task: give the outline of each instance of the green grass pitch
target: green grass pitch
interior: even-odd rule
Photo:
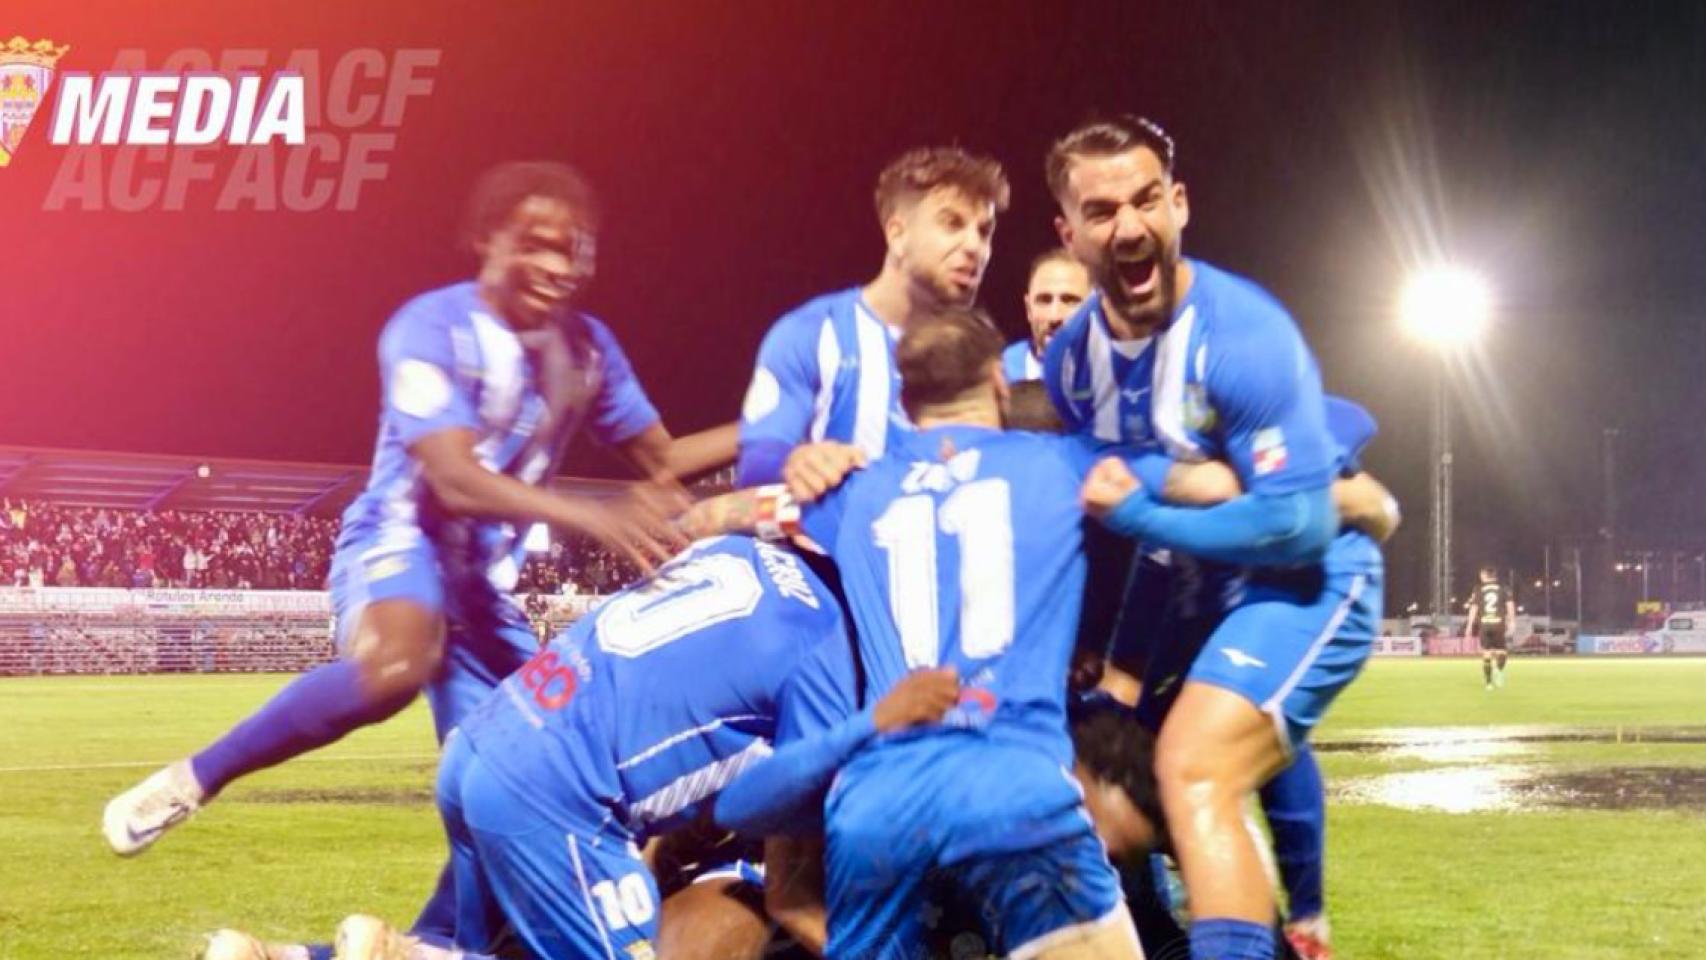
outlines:
[[[1597,810],[1634,767],[1659,780],[1680,768],[1706,784],[1706,745],[1651,737],[1659,728],[1706,727],[1706,660],[1559,660],[1514,660],[1508,689],[1486,693],[1475,661],[1379,661],[1342,698],[1318,739],[1335,800],[1329,812],[1329,902],[1340,956],[1348,960],[1569,960],[1573,958],[1696,958],[1706,942],[1706,798],[1699,786],[1668,809],[1662,800]],[[444,851],[430,794],[434,758],[424,706],[320,753],[244,781],[153,850],[132,861],[111,856],[98,831],[104,801],[163,762],[197,747],[253,708],[288,678],[270,676],[0,679],[0,958],[188,958],[205,930],[232,924],[275,939],[326,938],[342,915],[359,910],[408,921],[430,888]],[[1451,773],[1485,774],[1493,764],[1541,785],[1496,810],[1456,813],[1354,799],[1355,787],[1395,774],[1447,774],[1419,789],[1423,802],[1476,799]],[[1430,739],[1412,727],[1523,728],[1530,740],[1439,755],[1403,748],[1404,738]],[[1545,788],[1550,778],[1592,774],[1602,795]],[[1332,750],[1332,742],[1398,737],[1398,749]],[[1548,737],[1570,727],[1604,732],[1580,743]]]

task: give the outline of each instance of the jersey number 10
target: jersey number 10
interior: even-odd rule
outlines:
[[[764,597],[764,589],[754,565],[739,556],[724,554],[704,554],[668,566],[645,586],[635,587],[609,600],[598,612],[597,631],[599,646],[609,653],[629,658],[640,656],[680,638],[723,622],[752,615]]]
[[[961,650],[967,658],[982,659],[998,655],[1011,644],[1014,632],[1014,570],[1010,488],[1005,479],[991,478],[960,485],[937,507],[931,495],[901,496],[871,525],[876,544],[887,552],[890,604],[908,669],[936,666],[941,657],[937,564],[938,533],[954,537],[957,542],[959,558],[959,628]]]

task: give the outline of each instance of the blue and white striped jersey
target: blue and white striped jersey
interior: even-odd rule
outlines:
[[[858,287],[812,299],[779,319],[764,339],[743,407],[736,484],[749,486],[777,481],[786,452],[802,442],[828,440],[856,444],[875,460],[883,455],[896,431],[911,429],[900,403],[900,384],[893,351],[899,335],[864,304]]]
[[[1116,341],[1110,336],[1097,291],[1051,341],[1045,355],[1045,386],[1069,429],[1089,432],[1101,441],[1160,447],[1179,460],[1223,459],[1236,471],[1246,492],[1275,494],[1328,487],[1336,472],[1341,452],[1327,433],[1321,378],[1314,359],[1286,309],[1254,283],[1192,259],[1194,280],[1169,325],[1155,336],[1141,341]]]
[[[1012,343],[1002,352],[1002,366],[1005,379],[1010,383],[1014,383],[1041,379],[1043,374],[1042,362],[1032,350],[1031,342],[1027,339]]]
[[[529,664],[506,680],[461,728],[485,764],[522,796],[549,807],[555,797],[592,795],[629,828],[642,836],[692,818],[704,803],[745,768],[770,754],[780,706],[792,677],[814,647],[827,642],[847,643],[839,606],[833,594],[796,553],[746,537],[723,537],[697,542],[647,580],[617,594],[550,642]]]
[[[1095,291],[1053,339],[1044,354],[1045,384],[1068,429],[1185,461],[1225,459],[1238,473],[1245,490],[1276,494],[1328,485],[1347,454],[1328,434],[1320,375],[1311,354],[1286,309],[1254,283],[1193,259],[1194,282],[1169,325],[1155,336],[1137,341],[1114,340],[1102,311],[1100,291]],[[1217,615],[1241,602],[1246,571],[1224,564],[1201,562],[1179,564],[1169,551],[1153,551],[1143,568],[1145,587],[1133,578],[1125,630],[1149,631],[1167,598],[1183,616]],[[1115,645],[1138,642],[1128,632]],[[1165,586],[1155,586],[1156,577],[1168,578]],[[1335,548],[1334,559],[1347,555]]]
[[[610,330],[590,316],[571,312],[537,330],[515,331],[479,298],[474,282],[465,282],[428,292],[406,303],[388,322],[379,340],[382,398],[379,431],[368,488],[346,509],[337,549],[369,563],[382,555],[410,550],[426,539],[435,549],[448,592],[506,594],[513,588],[522,556],[521,531],[508,523],[453,516],[436,505],[408,448],[421,438],[442,430],[467,429],[477,436],[476,454],[486,469],[539,485],[554,472],[569,441],[584,423],[604,443],[619,443],[639,434],[660,419]]]

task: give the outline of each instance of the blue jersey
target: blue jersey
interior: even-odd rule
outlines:
[[[861,698],[852,644],[841,634],[829,641],[818,645],[804,660],[791,678],[782,698],[774,742],[779,747],[826,733],[859,711]]]
[[[859,287],[815,298],[780,318],[764,339],[743,406],[736,484],[748,486],[777,481],[786,452],[802,442],[828,440],[858,445],[874,459],[882,456],[896,433],[910,428],[900,404],[900,382],[893,355],[898,332],[884,323],[863,303]]]
[[[1021,340],[1009,345],[1002,353],[1002,366],[1005,379],[1010,383],[1037,380],[1041,379],[1043,372],[1042,362],[1033,351],[1030,340]]]
[[[537,330],[515,331],[479,298],[474,282],[433,290],[406,303],[388,322],[378,343],[383,396],[379,432],[368,488],[346,509],[337,549],[368,561],[381,554],[402,554],[430,541],[447,586],[460,593],[503,595],[512,590],[522,560],[521,531],[504,522],[453,516],[436,505],[408,448],[418,440],[441,430],[464,429],[476,435],[475,454],[486,469],[539,485],[554,472],[569,441],[584,423],[603,442],[617,444],[638,435],[660,419],[611,332],[596,319],[577,313],[564,314]]]
[[[1194,281],[1168,326],[1148,340],[1115,341],[1106,324],[1098,290],[1051,341],[1045,355],[1045,385],[1069,429],[1085,431],[1104,441],[1159,446],[1179,460],[1223,459],[1236,471],[1245,492],[1279,494],[1327,488],[1336,472],[1340,452],[1327,433],[1320,373],[1294,322],[1279,303],[1253,283],[1193,259]]]
[[[1096,449],[1089,440],[956,426],[910,432],[893,439],[889,456],[850,476],[839,489],[803,512],[803,529],[836,560],[854,622],[870,701],[879,698],[910,670],[939,665],[955,665],[968,693],[946,722],[1040,744],[1062,763],[1071,763],[1063,703],[1069,658],[1075,642],[1086,569],[1079,487]]]
[[[860,712],[858,674],[853,652],[846,636],[838,635],[819,644],[804,659],[786,685],[780,701],[774,744],[776,755],[729,784],[716,803],[716,820],[720,825],[751,835],[817,835],[823,832],[823,804],[828,788],[844,762],[876,735],[873,714]]]
[[[1345,454],[1328,440],[1319,373],[1291,318],[1278,303],[1254,284],[1193,259],[1194,281],[1169,326],[1151,338],[1121,342],[1108,328],[1097,290],[1051,341],[1045,353],[1045,385],[1067,428],[1191,461],[1221,456],[1233,465],[1247,491],[1280,492],[1327,485]],[[1150,645],[1147,636],[1160,622],[1213,623],[1244,596],[1245,573],[1235,566],[1177,557],[1164,550],[1151,552],[1133,577],[1113,649],[1118,658]],[[1340,548],[1329,553],[1361,559],[1364,551]]]
[[[552,812],[554,803],[589,796],[611,811],[624,827],[642,837],[693,817],[703,803],[744,768],[769,755],[783,690],[796,665],[820,642],[846,642],[836,598],[795,553],[743,537],[727,537],[698,542],[644,582],[615,595],[547,645],[534,660],[504,682],[461,728],[483,763],[517,794]]]

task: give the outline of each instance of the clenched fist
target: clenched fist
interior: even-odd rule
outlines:
[[[1081,499],[1086,512],[1098,519],[1103,519],[1128,497],[1142,488],[1140,482],[1121,458],[1107,457],[1096,464],[1087,477],[1081,490]]]

